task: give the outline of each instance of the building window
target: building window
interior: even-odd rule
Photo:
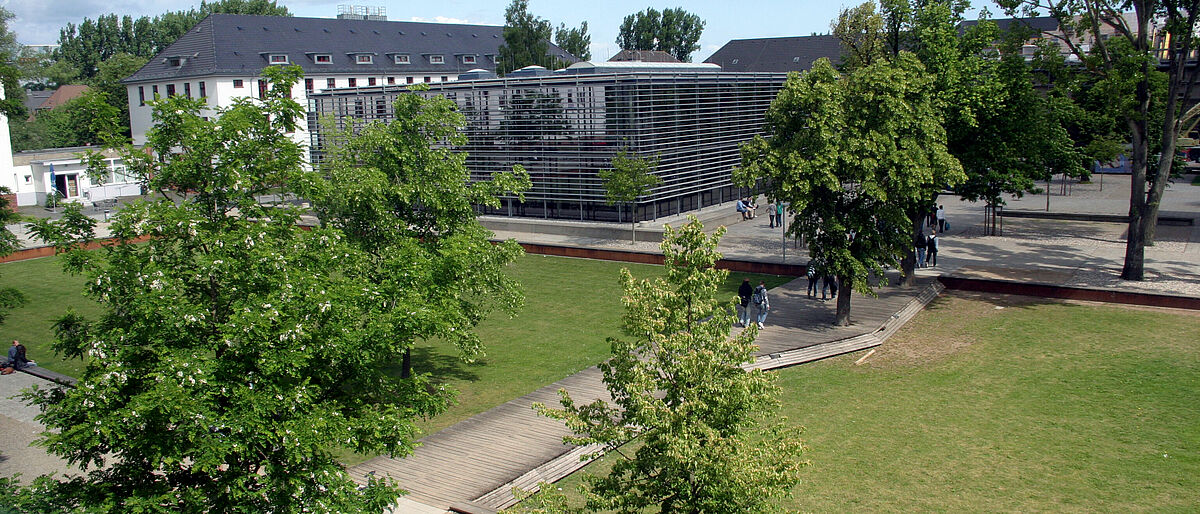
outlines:
[[[258,82],[258,94],[260,99],[264,99],[267,95],[268,89],[268,81],[259,79]]]
[[[202,81],[198,83],[198,88],[199,98],[207,98],[206,91],[206,86],[205,82]]]
[[[429,58],[431,64],[444,64],[444,56],[442,55],[431,55]]]
[[[142,86],[138,86],[139,106],[144,106],[145,104],[145,94],[144,87]]]
[[[336,79],[332,78],[328,78],[330,79],[327,79],[327,88],[330,89],[336,88]]]
[[[426,83],[430,83],[431,81],[431,77],[427,76],[424,77],[424,82]]]
[[[157,100],[159,97],[159,90],[158,85],[153,85],[152,88],[152,94],[153,98]]]
[[[288,64],[289,60],[287,54],[269,54],[269,64]]]
[[[410,64],[410,56],[406,54],[398,54],[394,56],[394,63],[398,65],[405,65]]]
[[[390,85],[394,85],[396,81],[394,76],[392,77],[387,77],[387,84]]]
[[[357,87],[357,82],[356,78],[349,78],[348,81],[348,87]]]
[[[191,97],[192,99],[190,82],[186,82],[183,84],[184,88],[184,94],[186,98],[191,99]]]
[[[409,84],[413,84],[414,82],[414,77],[408,76],[410,77],[406,77],[406,83]]]
[[[309,78],[305,78],[307,79],[304,79],[305,89],[306,92],[312,92],[314,88],[314,84],[313,79]]]
[[[441,82],[445,82],[448,81],[448,77],[446,76],[441,76],[440,79]]]
[[[357,54],[355,60],[356,64],[373,64],[373,56],[369,54]]]
[[[332,64],[332,56],[329,54],[315,54],[314,57],[314,62],[317,64]]]
[[[242,79],[234,79],[233,82],[233,87],[236,88],[242,88],[244,87],[244,83]]]
[[[377,82],[375,77],[372,77],[368,78],[368,86],[375,86]]]
[[[168,98],[174,96],[176,92],[176,89],[174,84],[170,84],[166,85],[166,93]]]
[[[179,57],[171,57],[167,58],[167,62],[168,66],[175,67],[181,67],[183,64],[183,58]]]
[[[476,56],[470,55],[464,55],[462,58],[462,62],[465,64],[474,64],[478,61],[476,61]]]

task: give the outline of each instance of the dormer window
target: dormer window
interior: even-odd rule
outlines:
[[[476,56],[472,55],[465,55],[463,56],[462,57],[462,63],[465,64],[473,64],[477,63]]]
[[[167,57],[165,60],[166,64],[171,67],[181,67],[185,61],[185,57],[176,56],[171,57]]]
[[[734,58],[736,59],[732,59],[731,64],[738,64],[739,60],[740,59]]]
[[[355,57],[356,64],[373,64],[373,55],[369,54],[357,54]]]
[[[288,56],[285,54],[269,54],[268,59],[270,64],[288,64],[289,62]]]
[[[444,55],[429,55],[430,64],[444,64]]]
[[[398,65],[406,65],[411,64],[410,57],[408,54],[395,54],[394,57],[394,63]]]
[[[332,56],[329,54],[315,54],[313,58],[316,64],[332,64]]]

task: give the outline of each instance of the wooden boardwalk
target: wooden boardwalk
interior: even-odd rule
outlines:
[[[534,401],[558,407],[558,389],[567,389],[579,405],[597,398],[609,399],[598,368],[592,367],[423,438],[412,456],[402,459],[378,457],[350,469],[351,474],[361,481],[369,474],[392,476],[409,492],[408,499],[443,510],[455,505],[490,512],[513,504],[512,486],[530,489],[540,481],[554,481],[582,466],[578,457],[591,449],[563,445],[562,438],[570,433],[561,422],[536,415],[531,406]],[[836,306],[833,300],[825,302],[806,297],[807,278],[801,278],[771,290],[772,311],[757,340],[760,346],[756,362],[746,367],[769,369],[791,365],[878,345],[885,336],[900,326],[892,321],[912,316],[940,290],[932,277],[921,280],[916,287],[883,287],[876,298],[856,294],[852,299],[852,326],[832,327]]]

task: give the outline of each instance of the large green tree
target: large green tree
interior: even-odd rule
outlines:
[[[16,151],[38,149],[108,144],[112,138],[128,132],[128,116],[123,118],[119,109],[105,92],[89,89],[80,96],[52,110],[39,111],[33,120],[19,120],[11,123],[12,145]]]
[[[562,23],[555,33],[555,44],[566,51],[583,61],[587,61],[591,59],[591,53],[590,49],[591,37],[588,33],[588,23],[584,20],[578,28],[571,28]]]
[[[16,211],[16,207],[10,199],[12,191],[5,187],[0,187],[0,256],[8,255],[19,249],[21,245],[20,240],[8,229],[9,225],[20,222],[22,218]],[[25,302],[25,297],[18,289],[9,287],[0,288],[0,325],[4,322],[9,311]]]
[[[20,46],[16,40],[16,34],[9,29],[9,24],[15,16],[12,12],[0,5],[0,87],[4,88],[0,100],[0,115],[6,116],[11,120],[18,119],[27,112],[23,105],[24,91],[20,85],[20,71],[12,63],[20,56]]]
[[[690,62],[692,53],[699,49],[698,42],[706,23],[696,15],[679,8],[667,8],[660,12],[652,7],[645,10],[626,16],[621,24],[616,42],[622,49],[637,50],[657,50],[669,53],[682,62]]]
[[[351,480],[331,452],[335,448],[403,455],[410,451],[414,436],[413,417],[437,412],[446,399],[423,375],[401,380],[387,371],[404,350],[374,315],[385,290],[356,274],[366,259],[338,229],[299,227],[301,211],[287,203],[261,203],[261,195],[290,191],[317,178],[304,170],[304,149],[290,138],[304,112],[288,93],[303,71],[293,67],[264,70],[272,85],[265,99],[239,99],[212,118],[200,117],[203,101],[176,96],[155,103],[156,127],[147,133],[147,151],[129,146],[119,149],[128,167],[165,199],[131,204],[119,212],[110,226],[117,243],[96,252],[67,251],[67,269],[87,276],[86,294],[104,307],[104,314],[92,321],[71,313],[58,321],[56,351],[86,360],[76,388],[35,391],[27,396],[43,410],[38,419],[48,428],[40,444],[85,471],[77,476],[39,481],[37,500],[76,511],[285,512],[380,512],[397,498],[398,488],[373,479],[363,487]],[[44,220],[34,229],[64,249],[89,236],[87,227]],[[88,163],[101,164],[94,153]]]
[[[1125,84],[1125,97],[1133,101],[1112,102],[1128,130],[1131,149],[1131,191],[1126,250],[1121,279],[1144,280],[1144,246],[1152,243],[1162,197],[1175,165],[1176,143],[1186,122],[1184,99],[1190,99],[1194,72],[1187,67],[1196,43],[1200,0],[1141,0],[1130,2],[1110,0],[1084,0],[1073,2],[1057,2],[1042,0],[1003,0],[997,3],[1011,12],[1027,15],[1048,14],[1058,22],[1059,31],[1046,34],[1080,59],[1081,69],[1096,77],[1097,81],[1119,90]],[[1160,67],[1165,69],[1165,94],[1154,94],[1154,83]],[[1160,118],[1153,115],[1157,109],[1164,113]]]
[[[742,145],[743,166],[734,171],[735,182],[749,185],[765,179],[769,196],[790,203],[793,214],[786,231],[810,240],[810,253],[825,273],[836,276],[840,283],[836,324],[849,324],[851,291],[872,294],[870,275],[883,276],[885,266],[897,267],[912,248],[910,207],[942,186],[960,183],[964,177],[960,163],[948,152],[941,114],[932,99],[933,80],[917,58],[904,51],[889,62],[879,61],[841,76],[827,59],[818,60],[808,73],[791,75],[765,116],[770,139],[760,136]]]
[[[715,250],[725,228],[708,237],[694,216],[679,230],[667,226],[662,247],[667,271],[665,279],[635,280],[628,270],[622,270],[625,312],[621,329],[626,337],[610,338],[612,359],[600,365],[613,403],[602,401],[577,406],[567,391],[560,391],[562,410],[536,405],[541,413],[564,421],[577,436],[564,438],[568,444],[601,444],[616,461],[605,476],[586,476],[587,507],[593,511],[641,512],[651,507],[663,512],[775,512],[773,500],[786,496],[798,482],[804,448],[797,429],[790,428],[778,416],[778,388],[775,375],[758,370],[747,372],[740,366],[752,361],[757,328],[750,328],[730,337],[736,298],[718,298],[717,289],[729,272],[714,268],[721,255]],[[621,446],[637,437],[630,454]]]
[[[455,343],[464,359],[471,360],[483,355],[484,346],[472,329],[492,310],[499,307],[512,315],[523,299],[518,285],[505,275],[504,268],[524,252],[514,240],[492,245],[493,234],[478,223],[475,205],[500,206],[499,195],[520,194],[531,185],[527,173],[518,165],[509,173],[496,173],[487,181],[471,181],[464,154],[451,149],[467,142],[461,131],[466,121],[454,102],[439,95],[427,98],[415,93],[398,95],[394,103],[393,121],[377,122],[350,131],[334,132],[326,141],[328,159],[320,168],[331,179],[308,193],[323,223],[343,230],[349,243],[364,252],[365,265],[352,271],[377,286],[379,305],[374,314],[384,338],[403,351],[402,377],[411,376],[410,348],[416,341],[436,338]]]
[[[549,43],[553,32],[551,23],[529,12],[528,7],[528,0],[514,0],[505,10],[505,26],[502,32],[504,43],[498,49],[498,73],[502,75],[527,66],[534,65],[553,67],[548,55]]]
[[[659,158],[647,158],[628,154],[626,150],[620,150],[612,159],[610,168],[602,169],[598,174],[604,185],[606,200],[610,205],[619,203],[630,204],[631,243],[636,243],[636,220],[635,203],[637,198],[648,193],[651,187],[659,183],[660,179],[653,173],[657,169]]]

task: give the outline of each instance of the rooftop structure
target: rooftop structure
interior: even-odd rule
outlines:
[[[614,62],[628,61],[647,62],[680,62],[676,57],[667,52],[658,50],[632,50],[624,49],[607,60]]]
[[[712,64],[624,62],[616,63],[577,63],[563,70],[512,77],[463,80],[432,85],[423,95],[441,95],[455,102],[468,121],[465,128],[467,164],[473,179],[485,179],[518,163],[530,172],[533,185],[522,203],[506,197],[502,208],[480,212],[505,215],[584,220],[629,221],[629,213],[619,206],[608,206],[598,171],[610,167],[612,158],[619,150],[660,161],[655,173],[662,181],[636,203],[635,219],[646,220],[734,200],[748,192],[732,186],[731,169],[740,163],[739,144],[763,132],[764,114],[786,79],[786,74],[725,73]],[[323,154],[320,119],[331,116],[340,128],[393,119],[392,103],[398,95],[411,94],[405,88],[384,86],[375,88],[339,89],[310,94],[309,124],[313,162],[321,162]]]
[[[269,88],[261,73],[267,66],[298,65],[304,69],[305,80],[293,89],[293,96],[303,104],[309,92],[335,88],[446,82],[472,69],[495,72],[499,46],[503,44],[502,26],[386,21],[371,19],[341,19],[211,14],[124,81],[127,86],[134,143],[143,144],[145,131],[153,124],[148,100],[177,94],[206,99],[213,109],[231,105],[234,98],[260,96]],[[572,55],[550,43],[545,64],[550,68],[577,61]],[[296,139],[307,140],[307,133],[300,131]]]
[[[833,35],[816,35],[810,36],[767,38],[732,40],[704,61],[718,65],[723,69],[730,72],[778,72],[805,71],[811,68],[813,63],[821,58],[829,58],[835,65],[840,62],[842,53],[840,41]]]

